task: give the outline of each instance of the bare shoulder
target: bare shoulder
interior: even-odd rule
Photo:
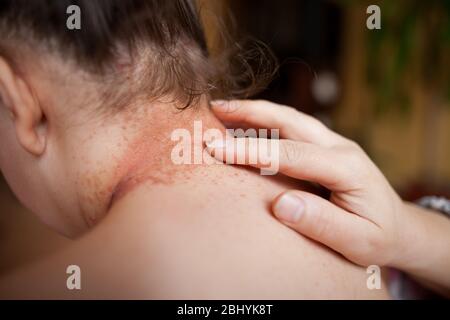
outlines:
[[[355,265],[322,246],[292,231],[275,220],[267,210],[263,201],[239,201],[239,194],[234,198],[221,199],[219,194],[207,199],[199,199],[195,196],[202,193],[190,188],[188,198],[172,186],[168,192],[137,192],[115,206],[104,220],[89,233],[54,256],[18,272],[5,279],[0,279],[0,296],[10,298],[126,298],[163,299],[167,298],[244,299],[289,299],[316,298],[383,299],[388,298],[386,283],[380,278],[380,289],[372,289],[367,286],[368,280],[374,274],[368,274],[366,269]],[[67,268],[74,265],[78,267],[81,275],[81,290],[68,290],[67,283],[70,275]]]
[[[218,206],[213,210],[206,204],[206,211],[193,199],[181,203],[173,202],[173,194],[166,199],[163,195],[153,200],[151,196],[142,201],[135,199],[128,205],[118,209],[91,240],[104,245],[113,234],[121,234],[120,239],[110,250],[113,267],[121,266],[116,272],[125,276],[134,293],[146,298],[224,298],[269,299],[334,298],[365,299],[389,299],[386,284],[382,277],[378,280],[374,271],[354,265],[330,250],[296,233],[282,225],[266,212],[264,206],[254,207],[240,204],[238,209],[228,206]],[[379,289],[374,288],[370,283],[380,284]],[[123,209],[127,215],[121,213]]]

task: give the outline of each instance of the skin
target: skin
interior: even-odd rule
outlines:
[[[396,268],[408,273],[424,284],[446,295],[450,296],[450,219],[441,214],[402,201],[379,170],[357,144],[331,131],[316,120],[291,108],[264,101],[220,101],[212,103],[215,114],[224,121],[231,124],[238,123],[265,128],[280,128],[282,140],[279,141],[280,155],[280,171],[288,176],[320,183],[332,192],[329,201],[303,191],[291,190],[278,195],[272,202],[272,210],[277,218],[292,229],[333,249],[359,265],[366,266],[374,264]],[[228,139],[225,152],[222,150],[225,144],[212,145],[207,150],[219,160],[223,160],[223,156],[248,158],[255,144],[249,145],[249,138],[234,149],[227,146],[237,144],[237,139]],[[258,162],[252,166],[260,167],[262,165]]]
[[[225,129],[210,111],[206,100],[200,100],[199,104],[181,112],[171,103],[135,97],[123,110],[106,115],[98,112],[99,93],[102,85],[67,62],[44,55],[25,60],[20,71],[16,70],[4,59],[0,59],[0,90],[2,101],[0,112],[0,136],[2,140],[0,167],[9,184],[20,200],[46,223],[57,231],[73,238],[71,245],[46,259],[18,270],[0,279],[0,297],[8,298],[356,298],[388,299],[386,283],[382,282],[381,290],[369,290],[366,285],[367,277],[366,269],[355,265],[331,250],[297,233],[277,221],[270,212],[270,201],[279,193],[299,187],[298,183],[277,177],[267,178],[251,169],[225,166],[202,150],[206,163],[195,165],[174,165],[169,154],[174,144],[169,138],[174,129],[184,128],[192,132],[194,120],[202,120],[204,130],[210,128]],[[82,290],[69,291],[66,287],[66,267],[73,264],[80,266],[82,273]]]

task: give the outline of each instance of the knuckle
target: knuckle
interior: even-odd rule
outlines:
[[[349,147],[345,146],[341,151],[343,155],[344,158],[345,156],[345,161],[347,164],[352,170],[352,171],[356,173],[360,173],[364,172],[364,167],[365,169],[366,162],[363,156],[363,153],[351,146]]]
[[[348,146],[354,150],[361,151],[362,151],[362,149],[360,145],[356,142],[352,140],[348,139],[346,139],[347,141]]]
[[[353,168],[354,168],[357,170],[359,170],[363,168],[364,162],[362,157],[360,153],[356,152],[350,152],[349,155],[349,161]]]
[[[255,104],[275,104],[267,100],[261,99],[255,99],[257,100],[253,100]]]
[[[356,142],[343,136],[340,136],[340,138],[341,138],[339,142],[336,146],[346,152],[351,152],[364,153],[364,151],[360,145]]]
[[[298,115],[298,111],[294,108],[290,106],[282,105],[267,101],[263,102],[269,107],[271,107],[271,110],[273,114],[273,116],[279,119],[284,119],[286,120],[292,117],[296,117]]]
[[[319,130],[325,131],[323,130],[329,130],[329,129],[323,122],[316,118],[312,116],[307,115],[307,116],[311,122],[311,124]]]
[[[281,113],[280,111],[277,115],[278,120],[283,120],[285,125],[290,123],[294,123],[297,124],[297,120],[300,115],[299,111],[296,109],[292,107],[282,105],[284,106],[279,106]]]
[[[299,114],[299,111],[293,107],[284,105],[280,105],[280,107],[284,109],[284,110],[287,115],[294,116]]]

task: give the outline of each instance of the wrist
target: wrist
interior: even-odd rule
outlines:
[[[450,220],[445,216],[440,213],[430,210],[405,202],[401,220],[400,235],[397,248],[397,253],[389,266],[396,268],[426,283],[431,287],[439,287],[450,288],[450,279],[448,271],[450,268],[450,253],[448,249],[450,242]]]
[[[416,251],[420,250],[420,244],[421,238],[424,233],[424,230],[419,230],[423,227],[419,221],[421,216],[418,213],[419,208],[414,204],[407,202],[402,202],[399,215],[400,219],[398,222],[398,232],[396,242],[394,245],[394,256],[389,266],[402,270],[404,270],[413,267],[419,254],[421,254]]]

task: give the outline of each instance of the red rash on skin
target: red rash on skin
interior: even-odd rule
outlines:
[[[166,145],[162,132],[157,132],[157,128],[151,119],[149,111],[137,111],[131,108],[120,111],[113,119],[107,118],[105,123],[97,124],[95,131],[82,143],[88,145],[98,143],[107,143],[108,150],[100,160],[95,161],[84,155],[78,156],[87,169],[79,173],[77,179],[80,191],[79,200],[85,221],[88,226],[92,227],[106,214],[113,202],[143,181],[152,179],[156,183],[163,183],[169,180],[159,171],[163,159],[157,156],[156,151],[165,154],[161,149]],[[107,133],[108,127],[116,128],[116,135],[111,135],[111,139],[100,142],[94,141],[95,137]]]
[[[191,107],[185,110],[176,110],[172,105],[164,105],[164,112],[145,112],[144,118],[149,120],[143,121],[142,115],[129,115],[125,117],[125,123],[132,124],[138,133],[130,140],[121,158],[116,165],[113,179],[116,183],[112,190],[111,198],[108,209],[119,199],[144,182],[148,182],[152,184],[171,184],[178,180],[187,178],[189,172],[200,166],[191,164],[175,165],[170,158],[173,147],[180,141],[170,141],[173,130],[182,128],[190,131],[193,142],[194,121],[202,121],[202,135],[208,128],[221,128],[225,132],[219,121],[210,115],[208,110]],[[194,152],[193,144],[190,151]],[[173,110],[166,109],[173,108]]]
[[[102,149],[102,156],[96,160],[89,158],[88,153],[74,154],[84,165],[84,170],[79,172],[77,178],[78,201],[87,226],[92,227],[106,214],[115,202],[143,183],[165,185],[189,179],[193,170],[200,169],[203,165],[193,164],[175,165],[171,159],[172,148],[180,142],[171,140],[171,134],[176,129],[186,129],[191,133],[192,143],[194,143],[194,121],[202,121],[202,133],[208,129],[217,128],[225,135],[225,128],[212,114],[205,105],[201,106],[192,106],[184,110],[179,110],[171,104],[145,103],[138,107],[130,106],[120,112],[112,118],[106,118],[104,123],[95,124],[95,128],[82,144],[95,149],[98,144]],[[191,152],[194,153],[194,145],[191,145]]]
[[[170,162],[170,148],[166,147],[162,148],[167,142],[163,140],[152,141],[152,132],[148,132],[144,130],[127,147],[123,157],[116,166],[116,170],[114,174],[118,182],[112,191],[110,206],[116,201],[130,191],[143,182],[150,181],[153,183],[166,184],[172,181],[173,175],[163,169],[163,164]],[[154,152],[159,149],[158,155]],[[157,142],[161,146],[156,146]]]

